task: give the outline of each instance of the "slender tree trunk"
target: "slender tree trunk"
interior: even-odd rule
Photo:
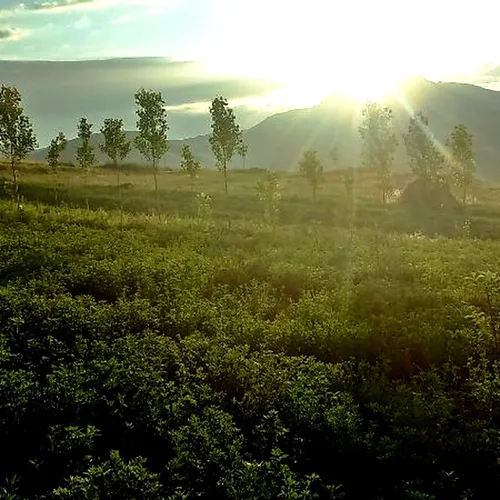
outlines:
[[[155,195],[157,212],[159,221],[161,222],[161,218],[159,200],[159,191],[158,187],[157,170],[157,164],[156,160],[153,160],[153,171],[155,187]]]
[[[12,149],[11,148],[11,167],[13,179],[15,194],[15,198],[18,211],[20,210],[20,202],[19,189],[17,173],[17,168],[14,154],[13,153]]]
[[[228,195],[228,188],[227,169],[227,164],[225,158],[224,160],[223,168],[224,180],[224,184],[225,194]]]
[[[59,201],[58,194],[60,181],[59,176],[59,172],[56,170],[56,176],[55,195],[55,202],[56,210],[59,205]],[[56,165],[56,169],[59,168]]]
[[[463,192],[463,204],[464,212],[466,207],[467,193],[467,184],[464,179]]]
[[[223,166],[224,182],[224,187],[226,198],[226,202],[228,198],[228,188],[227,167],[227,162],[225,158],[224,160]],[[231,217],[229,211],[228,214],[228,229],[231,230]],[[227,203],[227,207],[229,207],[229,203]]]
[[[123,212],[122,195],[121,191],[120,174],[120,167],[116,158],[114,160],[114,165],[116,169],[117,173],[117,185],[119,202],[120,212],[120,230],[122,230],[123,222]]]

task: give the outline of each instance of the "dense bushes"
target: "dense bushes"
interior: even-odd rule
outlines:
[[[123,230],[113,217],[74,209],[45,210],[27,206],[21,220],[2,203],[0,233],[0,440],[2,444],[0,497],[13,499],[308,498],[486,498],[500,487],[499,447],[500,401],[500,366],[497,360],[500,290],[496,274],[487,272],[467,280],[476,270],[495,271],[497,251],[495,243],[397,235],[368,230],[280,227],[269,229],[235,221],[231,230],[176,218],[159,225],[139,216],[126,218]]]

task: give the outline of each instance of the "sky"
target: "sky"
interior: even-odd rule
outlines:
[[[245,88],[229,96],[240,110],[247,127],[273,111],[313,105],[336,91],[369,99],[387,91],[402,78],[420,74],[431,80],[455,80],[475,82],[492,87],[497,86],[500,45],[496,41],[497,22],[500,6],[491,0],[422,0],[418,2],[403,0],[147,0],[48,0],[17,2],[10,0],[0,0],[0,61],[79,61],[113,58],[165,58],[162,69],[144,77],[145,84],[156,84],[159,77],[168,92],[171,86],[168,82],[180,61],[190,62],[188,75],[176,77],[177,93],[171,104],[178,115],[207,111],[208,90],[216,92],[223,80],[226,89],[232,85]],[[37,79],[52,79],[64,87],[58,74],[62,66],[37,67]],[[25,64],[1,73],[10,77],[15,83],[28,88]],[[82,96],[95,84],[79,71]],[[125,73],[108,70],[109,87],[125,77]],[[144,68],[138,59],[138,70],[128,69],[127,78]],[[193,133],[202,132],[195,127]]]

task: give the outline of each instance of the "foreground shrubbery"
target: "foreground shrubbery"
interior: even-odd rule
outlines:
[[[462,498],[489,498],[500,486],[500,384],[499,343],[500,281],[496,275],[497,243],[387,234],[376,231],[280,226],[268,229],[249,222],[234,222],[230,232],[225,225],[178,217],[158,223],[143,216],[127,216],[123,222],[108,213],[26,206],[21,217],[6,204],[0,205],[0,440],[2,444],[0,497],[12,499],[315,498]]]

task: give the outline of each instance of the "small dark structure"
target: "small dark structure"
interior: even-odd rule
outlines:
[[[454,212],[460,209],[460,204],[453,195],[448,184],[442,181],[430,181],[426,179],[416,179],[408,184],[402,193],[399,202],[411,208],[420,211],[438,211]]]

